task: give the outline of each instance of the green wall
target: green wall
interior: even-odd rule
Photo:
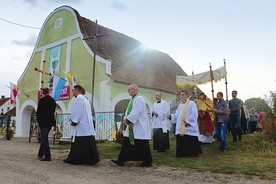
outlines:
[[[20,81],[18,82],[18,86],[20,93],[20,97],[19,95],[20,101],[19,106],[21,106],[26,100],[31,99],[35,101],[37,101],[37,91],[39,87],[40,81],[40,72],[35,71],[35,67],[36,67],[40,68],[41,54],[41,52],[35,54],[28,68],[26,68],[26,71],[25,75],[22,76]],[[29,95],[29,97],[28,98],[25,94]]]
[[[59,10],[50,17],[45,24],[43,29],[41,35],[39,42],[38,47],[41,47],[54,42],[58,40],[66,38],[72,35],[77,34],[77,30],[76,23],[72,14],[69,12],[65,10]],[[62,16],[62,26],[59,28],[55,28],[55,24],[57,19],[61,18]]]

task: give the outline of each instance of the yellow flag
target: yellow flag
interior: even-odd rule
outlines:
[[[68,83],[72,83],[72,76],[69,72],[65,72],[64,70],[65,78],[70,82]]]

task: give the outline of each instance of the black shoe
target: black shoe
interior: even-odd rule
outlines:
[[[124,166],[124,163],[122,161],[118,160],[111,160],[113,163],[119,166]]]
[[[51,158],[50,158],[42,157],[44,158],[40,158],[40,161],[51,161]]]
[[[40,159],[44,157],[40,155],[39,155],[36,156]]]
[[[140,167],[152,167],[152,164],[150,163],[143,163],[138,166]]]

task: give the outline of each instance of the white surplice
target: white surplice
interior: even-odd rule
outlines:
[[[194,136],[198,136],[199,134],[198,124],[197,120],[198,118],[198,112],[197,107],[194,101],[190,101],[188,107],[186,119],[186,122],[191,126],[185,127],[185,129],[184,134]],[[176,121],[176,130],[175,135],[178,135],[180,132],[181,123],[184,107],[185,103],[181,103],[175,113],[175,114],[170,115],[172,116],[172,120]]]
[[[132,124],[133,122],[133,129],[134,139],[147,140],[151,139],[151,130],[149,120],[149,115],[147,109],[146,103],[142,96],[137,96],[133,101],[133,106],[131,111],[130,114],[125,116],[125,118],[129,120]],[[124,133],[124,136],[129,137],[129,136],[128,125]]]
[[[170,113],[170,106],[168,102],[164,100],[161,100],[158,104],[156,101],[153,105],[153,111],[157,113],[158,114],[157,116],[153,115],[152,128],[162,128],[163,130],[163,132],[167,132],[170,128],[170,125],[168,120],[167,122],[167,117]]]
[[[75,136],[91,136],[91,135],[95,136],[95,131],[93,125],[91,109],[91,106],[89,101],[83,95],[79,94],[74,100],[71,112],[71,121],[78,124],[75,127]]]

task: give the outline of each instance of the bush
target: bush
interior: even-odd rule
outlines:
[[[276,142],[276,116],[273,114],[271,113],[267,115],[266,116],[264,120],[264,131],[265,133],[268,137],[268,139],[273,141]]]

